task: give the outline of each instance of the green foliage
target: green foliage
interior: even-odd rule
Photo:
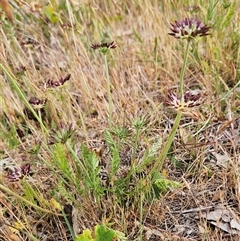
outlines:
[[[235,13],[236,7],[236,2],[234,2],[232,3],[227,6],[228,10],[227,13],[222,20],[220,27],[220,29],[223,29],[227,27],[231,22]]]
[[[82,234],[81,234],[76,237],[76,241],[94,241],[96,240],[92,238],[92,235],[90,230],[89,229],[85,229],[87,230],[84,230]]]
[[[111,229],[108,229],[108,231],[104,225],[97,225],[95,228],[95,233],[96,241],[111,241],[113,240],[115,236],[115,232]]]
[[[86,185],[86,190],[92,190],[93,192],[99,200],[99,195],[102,195],[104,190],[100,184],[99,174],[100,172],[99,160],[98,157],[95,152],[90,151],[88,148],[83,145],[81,145],[81,151],[85,166],[86,173],[85,171],[84,176],[84,181]]]
[[[54,24],[58,22],[59,20],[59,18],[53,7],[54,6],[49,5],[44,7],[44,12],[46,16],[49,20],[50,22]]]
[[[143,127],[145,126],[146,122],[146,118],[144,117],[137,117],[139,118],[134,119],[132,123],[132,124],[135,129],[136,134],[135,134],[133,151],[132,158],[133,162],[135,160],[137,147],[138,145],[139,137],[142,131],[143,131]]]
[[[111,166],[111,170],[110,176],[111,180],[112,178],[116,173],[118,170],[120,162],[119,151],[119,146],[114,140],[112,135],[109,131],[105,131],[104,134],[105,139],[110,148],[110,149],[112,156],[112,160],[110,164]]]
[[[158,138],[156,142],[153,143],[151,147],[144,152],[144,155],[142,161],[138,167],[137,168],[137,172],[139,172],[143,171],[144,168],[153,161],[155,160],[156,156],[159,152],[160,149],[162,145],[162,138]]]
[[[72,194],[72,193],[67,190],[66,189],[62,181],[59,181],[58,185],[57,186],[57,191],[58,195],[62,197],[66,202],[66,203],[70,204],[74,202],[74,198]]]
[[[53,145],[53,160],[55,164],[58,168],[58,169],[62,171],[66,177],[70,180],[72,180],[73,176],[72,175],[72,171],[71,166],[67,157],[66,152],[66,148],[64,144],[58,143]]]
[[[160,174],[156,172],[154,173],[153,174],[153,188],[155,196],[158,198],[162,195],[164,195],[170,188],[175,189],[182,187],[183,184],[179,182],[173,181],[165,178],[160,175]]]
[[[0,132],[0,139],[4,140],[8,143],[8,147],[11,149],[15,148],[19,145],[19,141],[17,135],[16,128],[13,124],[12,126],[6,126],[7,129],[5,130],[1,129]]]
[[[31,184],[24,180],[23,179],[22,184],[24,192],[24,198],[30,201],[31,203],[40,205],[42,207],[47,207],[48,205],[47,201],[46,200],[43,196],[41,192],[35,187],[31,185]]]
[[[95,238],[92,238],[92,235],[90,230],[88,229],[84,230],[82,234],[81,234],[76,237],[76,241],[112,241],[116,236],[115,232],[111,229],[107,229],[104,225],[96,225],[95,230]]]
[[[120,144],[119,141],[124,140],[128,137],[129,132],[127,128],[125,127],[121,127],[115,126],[117,127],[113,127],[112,132],[118,139],[118,144]]]
[[[1,87],[4,97],[0,97],[0,138],[3,143],[1,151],[4,155],[15,156],[9,149],[14,149],[21,154],[31,149],[38,163],[37,168],[49,168],[54,189],[49,191],[65,203],[82,202],[82,213],[90,211],[84,205],[86,193],[90,206],[95,207],[96,199],[102,204],[108,197],[106,213],[114,211],[113,215],[119,219],[114,225],[124,224],[120,228],[129,227],[128,213],[138,208],[138,212],[134,213],[140,222],[138,235],[141,236],[141,226],[150,206],[143,206],[144,198],[150,193],[153,197],[161,198],[170,189],[180,188],[183,184],[166,178],[162,167],[167,158],[176,170],[186,164],[175,157],[180,151],[183,156],[191,154],[192,149],[196,150],[196,160],[205,158],[198,146],[205,143],[203,139],[197,139],[194,147],[186,145],[186,149],[179,145],[182,140],[172,132],[172,139],[162,144],[160,132],[165,127],[165,135],[171,135],[173,112],[165,113],[165,108],[156,108],[155,104],[163,101],[169,88],[179,93],[175,86],[179,79],[177,73],[183,62],[181,50],[185,44],[178,44],[176,39],[168,42],[166,26],[177,17],[189,15],[184,8],[194,1],[157,1],[145,1],[121,2],[113,5],[111,1],[97,1],[93,4],[83,4],[78,1],[51,0],[45,5],[39,1],[24,8],[15,4],[16,26],[11,30],[3,21],[2,38],[3,66],[1,76]],[[239,2],[235,0],[212,0],[208,2],[199,0],[200,11],[195,14],[197,18],[205,18],[206,22],[211,28],[209,37],[202,42],[193,43],[186,73],[182,72],[182,79],[186,80],[188,90],[196,88],[201,89],[206,100],[196,111],[204,119],[193,119],[191,123],[202,123],[209,115],[209,125],[220,119],[215,114],[218,109],[224,124],[231,115],[235,119],[235,114],[239,114],[240,95],[238,90],[240,85],[239,52]],[[99,125],[93,126],[97,122],[106,123],[105,97],[106,87],[105,78],[107,79],[110,123],[110,130],[104,132],[104,137],[110,150],[106,160],[111,184],[104,188],[100,180],[100,160],[98,155],[82,144],[80,152],[78,142],[87,141],[92,138],[91,129],[95,129],[96,136],[102,138],[102,130],[106,128],[103,123],[99,131]],[[49,123],[71,121],[77,128],[77,136],[72,136],[70,132],[57,132],[55,139],[60,143],[52,145],[45,144],[49,130],[45,128],[40,115],[27,103],[31,94],[41,97],[47,95],[47,103],[44,110],[47,114]],[[22,195],[33,204],[47,206],[44,199],[46,184],[42,183],[41,171],[36,173],[29,179],[20,180]],[[87,229],[76,237],[71,233],[73,239],[77,241],[110,241],[114,239],[122,240],[127,239],[104,225],[97,225],[94,231]],[[115,39],[121,51],[116,51],[116,59],[112,55],[105,56],[105,69],[95,54],[94,59],[95,66],[91,64],[93,55],[89,45],[94,42],[100,42],[102,39]],[[14,112],[18,107],[29,108],[37,121],[25,120],[32,134],[19,139],[16,131],[20,123]],[[40,82],[45,83],[50,78],[54,81],[69,70],[74,80],[69,85],[46,92],[38,88]],[[123,162],[123,145],[128,145],[127,150],[133,147],[133,153],[130,157],[130,164],[122,176],[120,170]],[[130,117],[141,109],[154,120],[154,127],[146,127],[146,118],[137,118],[130,125]],[[17,65],[22,62],[28,68],[23,77],[15,73]],[[127,101],[126,108],[126,119],[120,120],[121,108]],[[119,66],[108,73],[108,63],[110,59]],[[123,122],[131,126],[131,137],[127,128],[112,126]],[[147,146],[143,156],[138,154],[140,144]],[[191,118],[184,115],[179,125],[186,124]],[[35,147],[34,140],[38,142],[40,138],[45,141]],[[17,203],[15,199],[7,197],[11,205]],[[125,210],[126,200],[133,201]],[[191,125],[191,133],[195,133],[195,125]],[[137,178],[144,172],[150,176]],[[101,219],[96,211],[95,221]],[[142,10],[146,10],[144,16],[139,17]],[[15,216],[25,217],[20,211]],[[88,110],[88,106],[95,111],[97,115]],[[207,178],[215,174],[212,169]],[[26,182],[33,179],[36,185]],[[163,121],[167,114],[168,124]],[[175,131],[182,131],[175,125]],[[70,231],[72,225],[66,222]],[[14,98],[11,92],[18,93]],[[200,137],[204,130],[199,130]],[[110,84],[110,77],[114,80]],[[146,135],[146,130],[151,136]]]
[[[7,108],[6,101],[1,95],[0,98],[0,127],[1,125],[0,132],[0,139],[3,140],[7,140],[8,145],[10,149],[17,147],[19,143],[19,141],[17,137],[17,134],[15,125],[11,125],[8,121],[4,114],[5,113],[7,113]]]

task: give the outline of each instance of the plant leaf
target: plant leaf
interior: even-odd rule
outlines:
[[[154,183],[157,188],[158,188],[161,193],[165,193],[170,188],[178,188],[182,186],[182,183],[170,180],[162,177],[163,178],[158,178]]]
[[[89,229],[85,229],[87,230],[84,230],[82,234],[81,234],[76,237],[76,241],[94,241],[96,240],[92,238],[91,231]]]
[[[45,6],[44,8],[44,12],[47,17],[53,24],[58,22],[59,20],[57,15],[54,10],[52,6],[48,5],[50,6]]]
[[[114,238],[116,236],[114,231],[110,229],[108,231],[104,225],[98,225],[95,227],[95,231],[96,241],[112,241]]]
[[[105,131],[104,133],[104,137],[106,141],[109,145],[110,146],[111,146],[115,147],[116,145],[115,141],[114,141],[110,132],[109,131]]]

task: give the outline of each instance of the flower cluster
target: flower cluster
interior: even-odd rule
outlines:
[[[105,54],[110,50],[108,49],[113,49],[117,48],[117,44],[113,41],[108,43],[92,44],[90,47],[95,50],[99,49],[98,50],[102,53]]]
[[[35,97],[31,97],[29,101],[29,102],[33,107],[37,109],[41,109],[43,107],[47,100],[45,99],[46,100],[41,100]]]
[[[15,167],[14,168],[14,169],[10,171],[10,173],[6,176],[9,180],[9,181],[13,182],[17,181],[21,179],[25,176],[29,174],[30,170],[30,164],[28,163],[21,166],[21,168]]]
[[[61,86],[70,79],[71,75],[69,73],[65,78],[61,78],[57,81],[56,81],[49,79],[46,83],[46,88],[55,88]]]
[[[20,66],[16,68],[16,75],[23,75],[23,74],[27,69],[27,67],[22,65],[22,63]]]
[[[166,102],[167,104],[173,108],[177,109],[182,108],[180,109],[189,108],[200,105],[199,98],[200,100],[201,95],[200,93],[196,93],[196,94],[190,91],[188,92],[186,92],[183,97],[183,100],[180,99],[175,93],[171,92],[168,95],[168,99]]]
[[[171,30],[172,32],[168,34],[177,38],[186,39],[189,41],[194,38],[198,36],[200,37],[204,36],[209,35],[208,30],[209,32],[210,27],[203,24],[202,21],[198,20],[194,18],[185,18],[184,20],[180,21],[175,21],[175,23],[171,23],[172,27]]]
[[[50,88],[56,88],[65,84],[65,82],[66,82],[70,79],[71,75],[69,74],[67,74],[66,77],[62,78],[62,77],[58,80],[54,80],[50,79],[46,81],[47,82],[42,85],[38,87],[43,90]]]

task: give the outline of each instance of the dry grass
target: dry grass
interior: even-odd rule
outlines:
[[[7,188],[35,205],[59,214],[51,215],[43,212],[5,191],[0,194],[2,231],[2,240],[74,240],[64,218],[48,201],[54,197],[62,205],[70,223],[76,233],[80,233],[87,228],[93,229],[96,224],[103,224],[126,234],[129,240],[238,240],[238,236],[229,234],[209,224],[205,219],[197,217],[202,207],[214,207],[220,203],[230,206],[235,214],[239,214],[239,163],[240,159],[239,140],[239,89],[233,87],[238,84],[240,75],[239,71],[240,3],[234,0],[230,7],[224,9],[224,1],[210,1],[210,3],[202,3],[198,12],[193,14],[202,19],[206,24],[211,26],[211,35],[196,43],[192,47],[185,77],[185,90],[199,89],[203,95],[201,105],[185,114],[171,150],[164,164],[162,174],[173,180],[184,183],[181,188],[169,190],[159,198],[151,201],[144,200],[141,208],[138,194],[126,200],[119,201],[119,193],[109,193],[101,196],[85,190],[81,175],[75,173],[77,169],[74,155],[66,146],[47,145],[51,138],[44,131],[18,95],[16,90],[2,70],[0,77],[0,159],[9,158],[17,166],[27,163],[31,163],[31,176],[17,182],[10,182],[6,177],[6,170],[1,172],[1,183]],[[184,9],[191,1],[90,1],[59,1],[18,1],[11,3],[15,18],[13,27],[1,13],[1,29],[0,62],[14,77],[28,100],[32,97],[48,100],[41,112],[43,122],[50,134],[62,123],[69,125],[71,122],[76,134],[71,138],[71,144],[76,156],[80,156],[82,143],[97,154],[104,167],[108,168],[112,159],[108,151],[109,145],[103,143],[104,131],[108,130],[108,102],[104,63],[101,53],[91,50],[90,45],[95,43],[115,41],[119,47],[110,51],[108,58],[113,106],[113,126],[119,128],[126,127],[130,133],[122,141],[120,151],[122,168],[129,166],[136,130],[132,124],[138,118],[143,117],[147,120],[142,129],[137,143],[136,160],[139,161],[147,150],[161,137],[164,144],[172,125],[175,113],[167,108],[164,102],[170,90],[178,91],[179,72],[182,66],[184,42],[168,36],[170,22],[191,15]],[[71,79],[60,87],[45,91],[40,87],[50,79],[57,81],[64,77],[71,73]],[[63,174],[66,167],[61,167],[57,159],[65,158],[74,172],[74,176],[72,180]],[[14,234],[9,225],[16,226],[15,222],[22,223],[23,227],[18,227],[21,231]],[[53,24],[46,16],[52,8],[57,22]],[[220,154],[228,158],[230,162],[219,163]],[[63,154],[54,152],[55,148],[63,148]],[[151,239],[144,234],[154,229]],[[197,208],[197,212],[184,213],[184,211]],[[142,239],[139,230],[141,226],[144,230]],[[142,225],[139,224],[143,215]]]

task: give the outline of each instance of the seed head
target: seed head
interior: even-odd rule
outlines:
[[[175,21],[175,25],[174,23],[171,23],[172,27],[171,30],[172,32],[168,34],[177,38],[186,39],[189,41],[194,38],[198,36],[200,37],[204,36],[209,35],[208,30],[209,32],[210,27],[203,24],[202,21],[198,20],[197,20],[194,18],[185,18],[185,19],[179,22],[180,21]]]

